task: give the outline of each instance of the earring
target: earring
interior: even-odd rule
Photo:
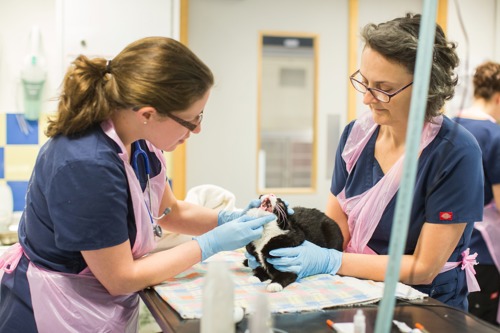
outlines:
[[[147,121],[144,121],[143,124],[146,125],[147,125]]]

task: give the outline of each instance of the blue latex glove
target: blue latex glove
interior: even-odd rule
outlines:
[[[253,208],[256,208],[260,206],[261,202],[259,199],[254,199],[256,200],[252,200],[244,210],[232,211],[227,211],[223,210],[219,212],[218,217],[217,225],[219,226],[231,221],[237,219],[242,216],[249,210]],[[284,200],[285,206],[286,204],[288,214],[290,215],[294,214],[294,213],[293,209],[289,208],[289,206],[288,202]]]
[[[341,266],[343,253],[334,249],[328,249],[320,247],[308,241],[306,241],[297,247],[289,248],[283,248],[270,251],[270,254],[280,258],[268,258],[267,261],[280,271],[292,272],[298,275],[299,279],[312,275],[319,274],[336,274]]]
[[[253,208],[257,208],[260,207],[261,203],[260,199],[253,199],[249,204],[243,211],[245,213],[249,210]],[[289,207],[289,203],[285,200],[283,200],[284,203],[287,208],[287,212],[289,215],[293,215],[294,214],[294,210],[293,209]]]
[[[262,236],[263,229],[263,225],[277,218],[274,214],[270,214],[262,217],[256,218],[245,215],[237,219],[219,226],[208,232],[200,236],[193,238],[198,242],[202,252],[202,261],[213,255],[221,251],[226,251],[238,249],[259,238]]]
[[[257,261],[255,257],[246,251],[245,250],[244,256],[245,254],[246,259],[248,259],[248,267],[252,269],[254,269],[262,265]]]
[[[221,210],[218,215],[218,220],[217,225],[219,226],[231,221],[237,219],[245,214],[245,211],[241,210],[237,211],[229,211]]]

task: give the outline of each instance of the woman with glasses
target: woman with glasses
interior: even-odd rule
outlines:
[[[203,113],[213,82],[213,75],[207,66],[182,44],[172,39],[160,37],[149,37],[133,42],[111,60],[79,56],[72,64],[64,78],[57,114],[49,122],[46,133],[50,138],[40,151],[29,183],[25,208],[19,226],[19,242],[10,248],[0,260],[0,332],[136,332],[137,326],[139,298],[137,291],[162,282],[220,251],[237,249],[261,236],[264,224],[275,218],[271,215],[263,218],[251,218],[240,212],[219,212],[177,200],[167,181],[163,151],[172,151],[192,134],[200,133]],[[150,254],[155,246],[155,237],[161,236],[161,227],[176,232],[200,236],[174,248]]]
[[[351,85],[361,94],[368,110],[345,128],[338,147],[326,213],[340,225],[345,239],[344,252],[322,248],[307,242],[298,247],[277,250],[270,253],[280,258],[268,260],[281,270],[297,272],[300,277],[321,273],[337,274],[379,281],[384,280],[389,259],[388,250],[392,224],[399,221],[394,215],[398,190],[401,178],[414,76],[420,21],[420,15],[408,15],[380,24],[367,24],[361,34],[365,44],[361,57],[360,68],[350,76]],[[482,219],[483,191],[481,152],[475,139],[464,129],[442,114],[442,107],[453,95],[457,80],[453,69],[459,64],[455,45],[447,40],[441,28],[437,25],[428,97],[420,147],[408,236],[404,251],[399,278],[401,282],[408,284],[449,305],[466,310],[468,289],[466,281],[473,276],[473,257],[467,251],[474,222]],[[472,282],[469,287],[474,290]]]

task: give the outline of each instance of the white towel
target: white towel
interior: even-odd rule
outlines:
[[[235,197],[233,193],[221,187],[215,185],[207,184],[193,187],[188,192],[184,201],[192,203],[219,211],[222,210],[235,210]],[[156,249],[153,251],[158,251],[171,248],[183,243],[191,240],[193,236],[189,235],[167,232],[169,231],[164,231],[162,238],[158,240]]]
[[[215,185],[207,184],[194,187],[189,190],[186,196],[185,201],[200,205],[209,208],[214,209],[218,211],[223,210],[235,210],[235,197],[233,193],[221,187]]]

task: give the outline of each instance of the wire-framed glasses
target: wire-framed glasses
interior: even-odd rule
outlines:
[[[356,78],[355,76],[359,74],[359,69],[349,77],[351,83],[356,90],[364,95],[368,90],[374,98],[380,102],[384,103],[388,103],[391,99],[393,97],[401,92],[413,84],[413,81],[396,91],[392,93],[389,93],[380,89],[367,87],[367,85]]]

